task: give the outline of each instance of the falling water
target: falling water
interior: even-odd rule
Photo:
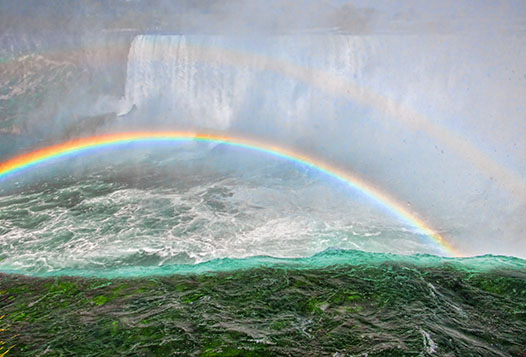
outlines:
[[[327,74],[353,79],[358,83],[367,65],[367,58],[373,54],[378,43],[362,37],[340,35],[326,36],[280,36],[256,39],[239,37],[184,35],[139,35],[133,41],[129,54],[126,87],[126,102],[130,105],[135,105],[155,119],[167,121],[176,126],[222,130],[234,128],[255,128],[275,131],[295,129],[318,114],[323,110],[326,117],[336,118],[343,107],[327,105],[327,101],[338,102],[319,89],[290,77],[286,72],[280,72],[280,63],[284,67],[289,64],[306,69],[323,69]]]

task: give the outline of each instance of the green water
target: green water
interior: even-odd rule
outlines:
[[[355,252],[325,252],[325,259],[355,255],[355,264],[297,269],[288,266],[262,267],[225,272],[128,279],[72,278],[68,277],[36,278],[13,275],[0,275],[0,309],[5,316],[0,322],[0,339],[5,342],[1,351],[13,346],[9,354],[31,356],[46,352],[50,355],[181,355],[326,355],[417,356],[523,356],[526,343],[526,270],[524,261],[511,258],[486,256],[467,260],[444,260],[429,256],[400,257],[392,255],[388,257]]]

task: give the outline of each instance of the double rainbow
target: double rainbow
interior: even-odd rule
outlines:
[[[163,132],[137,132],[101,135],[72,140],[56,145],[46,147],[17,156],[0,163],[0,180],[18,172],[49,160],[60,158],[97,148],[116,146],[134,142],[157,141],[191,141],[221,143],[266,153],[292,161],[320,171],[344,183],[361,192],[377,203],[384,207],[395,216],[417,229],[428,237],[447,255],[456,256],[461,256],[441,235],[432,229],[423,221],[387,195],[381,192],[363,180],[318,160],[275,146],[255,141],[238,138],[209,134],[199,134],[184,132],[161,131]]]

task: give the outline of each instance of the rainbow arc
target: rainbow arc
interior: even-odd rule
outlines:
[[[445,255],[456,256],[461,255],[444,237],[427,225],[424,221],[408,210],[400,203],[357,176],[334,167],[322,161],[276,146],[257,141],[220,135],[170,131],[160,132],[136,132],[101,135],[77,139],[46,147],[16,156],[0,164],[0,181],[14,174],[50,160],[70,156],[77,153],[88,152],[92,149],[117,146],[135,142],[158,141],[172,141],[176,142],[185,141],[191,141],[221,143],[250,150],[262,152],[296,162],[321,172],[340,181],[361,192],[386,209],[401,220],[416,228],[438,246]]]

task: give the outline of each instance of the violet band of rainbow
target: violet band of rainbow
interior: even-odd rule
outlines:
[[[50,146],[19,155],[0,163],[0,181],[10,175],[46,161],[95,148],[144,141],[195,141],[221,143],[266,153],[305,165],[336,179],[359,191],[386,209],[393,215],[413,227],[426,236],[448,256],[462,256],[459,252],[443,237],[413,213],[408,211],[404,206],[371,185],[364,180],[316,159],[276,146],[263,143],[257,141],[219,135],[169,131],[159,132],[138,132],[111,134],[81,138]]]

